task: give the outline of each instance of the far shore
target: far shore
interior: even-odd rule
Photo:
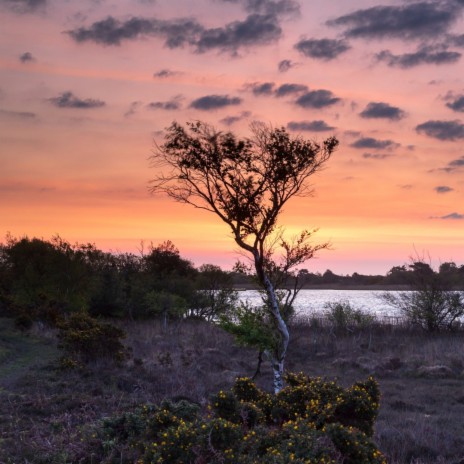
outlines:
[[[327,284],[319,284],[317,285],[306,285],[302,287],[302,290],[368,290],[373,291],[377,290],[390,291],[404,291],[411,290],[411,287],[407,285],[383,285],[379,284],[371,285],[361,285]],[[252,284],[242,284],[234,286],[235,290],[240,291],[259,290],[259,287]]]

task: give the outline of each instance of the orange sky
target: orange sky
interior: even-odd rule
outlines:
[[[226,227],[211,215],[148,193],[148,181],[154,174],[148,162],[154,139],[162,143],[162,130],[174,120],[181,122],[200,119],[245,136],[252,120],[285,126],[309,138],[321,140],[335,133],[341,144],[325,170],[314,177],[315,196],[293,199],[280,220],[291,235],[305,228],[319,227],[318,240],[331,240],[333,251],[326,251],[306,266],[313,271],[384,273],[416,254],[429,254],[436,263],[452,260],[464,265],[464,149],[464,65],[463,4],[457,0],[412,2],[363,0],[322,2],[287,0],[175,0],[170,2],[146,0],[62,2],[58,0],[0,2],[0,233],[48,238],[57,233],[69,241],[92,242],[105,250],[136,251],[141,240],[157,244],[169,238],[195,264],[210,262],[229,267],[236,259],[235,246]],[[293,91],[279,97],[278,90],[287,83]],[[210,107],[203,103],[202,97],[210,97]]]

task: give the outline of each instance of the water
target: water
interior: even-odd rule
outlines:
[[[400,314],[397,309],[388,305],[381,299],[381,295],[388,292],[382,290],[301,290],[296,299],[294,305],[297,314],[305,315],[312,314],[321,314],[325,311],[324,307],[326,303],[335,302],[349,302],[353,308],[362,310],[377,316],[399,316]],[[239,291],[239,296],[240,300],[244,301],[248,300],[252,305],[257,305],[261,304],[261,298],[258,292],[254,290]]]

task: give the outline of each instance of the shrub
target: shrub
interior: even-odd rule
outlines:
[[[120,329],[109,324],[103,323],[93,318],[86,313],[81,312],[72,314],[65,320],[60,323],[58,336],[60,341],[58,346],[64,351],[65,355],[62,359],[62,363],[63,367],[69,367],[99,359],[109,359],[118,362],[124,361],[128,353],[121,341],[125,336],[125,333]]]
[[[332,302],[326,303],[325,308],[326,310],[325,315],[337,331],[351,331],[355,329],[360,329],[365,328],[372,324],[375,320],[374,316],[361,310],[362,309],[353,308],[349,302],[345,301],[340,301],[338,302]]]
[[[333,382],[310,378],[303,374],[287,374],[286,379],[288,386],[276,395],[271,395],[257,388],[253,382],[246,378],[239,378],[232,389],[220,392],[213,396],[206,412],[197,405],[184,400],[178,403],[164,402],[160,406],[146,405],[133,412],[104,421],[101,434],[107,455],[112,453],[107,444],[119,450],[126,449],[127,462],[179,464],[198,463],[252,464],[265,463],[304,463],[385,464],[385,459],[372,441],[373,428],[379,405],[379,390],[375,381],[371,378],[345,389]]]
[[[409,283],[412,291],[392,293],[386,293],[382,296],[383,300],[400,311],[410,323],[417,325],[430,332],[435,332],[444,329],[453,329],[464,314],[464,299],[461,292],[453,291],[447,273],[435,273],[428,263],[420,258],[408,266],[411,268]]]

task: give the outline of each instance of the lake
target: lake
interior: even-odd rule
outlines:
[[[302,315],[316,313],[321,313],[325,311],[324,307],[326,303],[335,302],[349,302],[353,308],[358,309],[380,316],[400,316],[399,310],[388,305],[381,299],[381,295],[387,291],[383,290],[313,290],[315,289],[308,290],[302,289],[295,300],[294,306],[297,313]],[[257,290],[247,290],[245,291],[239,291],[239,296],[240,300],[244,301],[248,300],[251,304],[256,305],[261,304],[261,299]]]

